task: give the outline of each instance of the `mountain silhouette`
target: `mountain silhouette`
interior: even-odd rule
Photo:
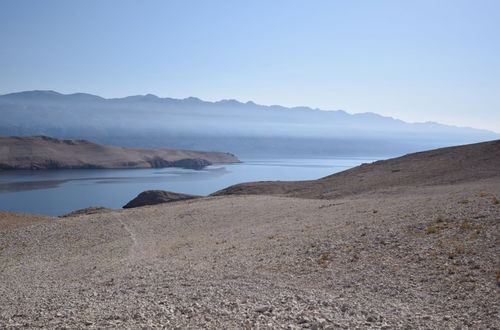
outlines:
[[[82,138],[105,144],[135,147],[165,147],[204,150],[221,150],[245,156],[286,156],[393,155],[438,147],[498,139],[500,134],[485,130],[445,125],[433,122],[419,123],[408,123],[401,120],[372,113],[350,114],[342,110],[325,111],[302,106],[289,108],[278,105],[264,106],[250,101],[245,103],[232,99],[210,102],[194,97],[181,99],[163,98],[150,94],[108,99],[86,93],[64,94],[53,91],[24,91],[0,96],[0,135],[47,135],[59,138]]]

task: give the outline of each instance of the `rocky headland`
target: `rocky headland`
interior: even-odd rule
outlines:
[[[0,140],[0,170],[25,169],[35,170],[46,169],[106,169],[179,167],[193,169],[200,169],[214,163],[234,163],[239,161],[233,154],[220,152],[210,152],[161,148],[130,148],[101,145],[84,140],[64,139],[58,139],[45,136],[14,136],[8,137],[2,136]]]

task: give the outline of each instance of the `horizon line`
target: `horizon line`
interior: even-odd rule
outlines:
[[[341,109],[330,109],[314,108],[305,105],[291,106],[285,106],[277,104],[272,104],[268,105],[254,102],[252,99],[246,102],[239,101],[238,99],[222,99],[214,101],[205,100],[194,96],[190,96],[182,98],[170,97],[169,96],[163,97],[151,93],[130,95],[118,97],[104,97],[100,95],[84,92],[62,93],[55,90],[47,89],[34,89],[32,90],[27,90],[12,92],[4,94],[0,94],[0,97],[5,96],[30,92],[48,92],[57,94],[63,96],[68,96],[82,94],[91,96],[106,100],[114,100],[125,99],[131,97],[146,97],[150,96],[162,100],[182,100],[195,99],[205,103],[220,103],[226,101],[233,101],[243,105],[252,105],[264,107],[278,107],[291,110],[300,108],[304,108],[311,111],[338,112],[343,112],[351,116],[373,114],[381,117],[414,125],[425,124],[436,124],[451,127],[465,129],[473,129],[480,130],[500,135],[500,131],[496,131],[491,129],[479,128],[468,126],[462,126],[451,124],[447,124],[430,120],[417,122],[418,121],[408,121],[394,117],[383,115],[372,111],[354,113]]]

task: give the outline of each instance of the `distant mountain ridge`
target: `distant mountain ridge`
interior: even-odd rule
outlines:
[[[250,101],[245,103],[236,100],[204,101],[193,96],[183,99],[163,98],[150,94],[108,99],[85,93],[63,94],[53,91],[25,91],[0,96],[0,135],[48,135],[61,138],[82,138],[101,143],[134,147],[165,147],[204,150],[222,150],[242,155],[264,154],[279,155],[283,154],[318,155],[398,154],[438,147],[491,140],[500,138],[500,134],[480,129],[457,127],[433,123],[407,123],[401,120],[372,113],[350,114],[342,110],[328,111],[303,107],[263,106]]]

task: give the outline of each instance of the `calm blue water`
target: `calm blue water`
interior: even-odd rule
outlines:
[[[59,215],[91,206],[103,206],[113,208],[120,208],[144,190],[157,189],[189,194],[206,195],[231,185],[243,182],[274,180],[303,180],[316,179],[365,163],[371,162],[376,159],[354,158],[333,158],[329,159],[292,159],[270,160],[247,160],[239,164],[214,165],[199,171],[174,168],[156,169],[96,170],[56,170],[34,171],[12,171],[0,172],[0,210],[51,215]]]

